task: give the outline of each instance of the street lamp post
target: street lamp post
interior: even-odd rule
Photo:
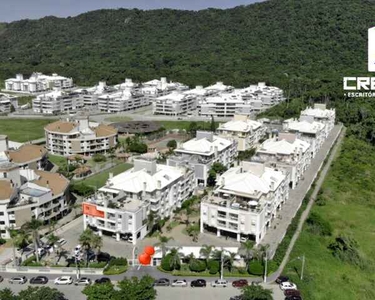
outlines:
[[[223,260],[224,254],[224,250],[222,250],[221,255],[221,270],[220,279],[223,280],[223,276],[224,264],[224,258]]]
[[[135,245],[133,248],[132,254],[133,268],[135,265],[136,260],[135,257],[135,253],[137,249],[137,248]]]
[[[302,266],[301,275],[300,278],[302,282],[303,279],[305,265],[305,254],[304,254],[301,259],[302,261]]]
[[[267,262],[268,264],[267,250],[265,253],[265,258],[264,256],[265,262],[264,277],[264,283],[266,283],[267,277]]]

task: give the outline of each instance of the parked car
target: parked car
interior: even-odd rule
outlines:
[[[37,276],[30,279],[30,284],[47,284],[48,282],[48,278],[44,276]]]
[[[176,279],[176,281],[175,279],[171,285],[173,287],[187,287],[187,282],[186,280],[182,280]]]
[[[73,283],[73,280],[71,276],[63,276],[56,278],[54,282],[55,285],[69,285]]]
[[[127,242],[132,243],[133,243],[133,236],[131,235],[129,235],[127,241]]]
[[[236,280],[232,282],[232,286],[238,288],[240,288],[248,285],[248,281],[245,279],[239,279],[241,280]]]
[[[166,278],[162,278],[155,280],[154,285],[155,286],[169,286],[170,284],[170,280]]]
[[[298,296],[302,295],[299,293],[301,292],[295,289],[287,289],[285,290],[284,291],[284,295],[287,296]]]
[[[25,284],[27,282],[27,278],[24,276],[18,276],[14,277],[13,276],[10,280],[9,278],[9,283],[12,284]]]
[[[227,280],[218,279],[218,280],[213,281],[215,282],[211,282],[211,286],[214,287],[226,287],[228,286],[228,282]]]
[[[46,250],[43,248],[38,248],[37,251],[39,257],[45,255],[46,254]]]
[[[82,246],[81,245],[77,245],[74,249],[74,254],[77,255],[77,254],[81,253]]]
[[[86,286],[91,284],[91,279],[86,277],[81,277],[81,278],[76,280],[74,283],[74,285],[79,286],[81,285]]]
[[[95,284],[100,284],[111,283],[111,280],[110,279],[106,277],[103,277],[95,280]]]
[[[106,262],[110,261],[111,257],[109,253],[104,252],[100,252],[97,256],[97,261],[100,262]]]
[[[286,300],[302,300],[302,297],[300,296],[289,296],[284,299]]]
[[[282,291],[289,289],[291,289],[296,290],[297,288],[297,286],[293,283],[286,281],[288,282],[283,282],[279,285],[281,290],[284,290]]]
[[[3,282],[4,279],[1,275],[0,278],[0,282]]]
[[[236,295],[238,296],[234,296],[229,299],[230,300],[243,300],[243,299],[242,295]]]
[[[68,242],[64,239],[62,238],[60,239],[56,242],[55,247],[57,247],[56,243],[57,244],[59,244],[57,245],[62,246]]]
[[[206,281],[203,279],[196,279],[198,280],[193,280],[191,283],[191,287],[206,287]]]
[[[289,277],[287,276],[281,275],[276,279],[276,283],[279,284],[283,282],[285,282],[289,281]]]

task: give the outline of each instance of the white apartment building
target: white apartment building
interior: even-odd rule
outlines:
[[[326,105],[324,104],[314,104],[314,108],[309,107],[302,111],[300,115],[300,120],[306,120],[319,122],[325,124],[325,129],[327,137],[329,133],[334,127],[336,114],[335,109],[326,109]]]
[[[262,123],[252,120],[248,116],[242,115],[235,115],[233,119],[227,123],[221,124],[217,130],[218,136],[228,139],[233,139],[237,141],[237,151],[245,151],[250,149],[256,147],[260,140],[265,137],[266,133],[266,127]]]
[[[260,82],[256,85],[251,85],[243,89],[234,90],[241,95],[244,100],[256,100],[261,102],[263,108],[268,108],[273,106],[285,100],[283,94],[283,90],[277,87],[271,86],[267,86],[264,82]]]
[[[157,164],[155,160],[143,158],[134,159],[134,168],[133,168],[113,177],[111,174],[105,186],[99,189],[99,196],[89,199],[83,203],[84,225],[84,229],[88,226],[99,230],[100,235],[103,231],[116,233],[116,239],[120,241],[121,235],[127,234],[131,235],[133,244],[136,244],[137,240],[143,239],[151,229],[147,227],[148,215],[152,212],[156,219],[169,217],[173,216],[173,211],[177,208],[181,207],[181,204],[192,195],[196,186],[194,178],[194,172],[185,168],[175,167]]]
[[[31,75],[29,79],[24,79],[24,76],[21,74],[17,74],[15,78],[5,79],[5,90],[9,91],[13,91],[27,93],[36,93],[51,90],[54,88],[62,89],[69,88],[73,88],[73,79],[60,76],[55,73],[50,76],[35,72]]]
[[[319,122],[313,121],[309,121],[305,120],[303,121],[299,121],[296,119],[289,119],[284,121],[283,126],[283,130],[287,132],[294,133],[296,134],[298,138],[309,143],[311,146],[312,157],[314,157],[319,150],[323,144],[327,136],[325,129],[325,124]]]
[[[117,129],[111,126],[102,124],[90,124],[88,118],[82,118],[75,121],[57,121],[49,124],[45,127],[46,147],[51,154],[66,156],[76,155],[78,154],[86,156],[91,156],[98,153],[104,154],[117,145]]]
[[[181,92],[177,91],[173,91],[166,95],[158,97],[153,100],[153,114],[173,115],[174,116],[185,114],[194,111],[197,107],[197,98],[193,95],[187,95]]]
[[[100,81],[98,84],[92,87],[84,88],[75,90],[76,94],[77,92],[83,101],[84,108],[85,107],[91,108],[89,107],[96,108],[98,105],[98,97],[103,95],[112,93],[118,90],[113,87],[109,86],[108,87],[105,81]]]
[[[126,78],[124,82],[116,85],[114,85],[114,88],[118,90],[131,89],[137,89],[139,87],[139,83],[136,83],[131,80],[133,79],[127,78]]]
[[[221,163],[227,168],[231,167],[234,162],[237,155],[237,142],[234,140],[229,140],[218,136],[211,132],[197,131],[196,138],[190,140],[180,145],[174,150],[175,154],[174,156],[170,156],[167,160],[167,164],[170,166],[183,166],[194,170],[197,183],[202,186],[206,186],[209,173],[209,171],[214,163]]]
[[[201,201],[201,232],[207,230],[216,232],[219,237],[222,235],[235,236],[239,242],[244,239],[254,239],[257,245],[264,236],[268,227],[271,225],[283,203],[288,200],[289,194],[288,179],[285,173],[267,167],[263,164],[251,162],[243,162],[241,166],[230,169],[218,178],[215,190]]]
[[[122,90],[114,93],[98,96],[98,106],[99,110],[111,113],[121,112],[122,111],[133,110],[150,104],[149,98],[144,96],[144,95],[137,91],[129,88]]]
[[[57,114],[71,111],[75,111],[83,107],[84,103],[83,99],[79,97],[78,93],[71,93],[56,89],[52,90],[54,91],[44,94],[39,94],[36,98],[32,100],[32,105],[34,113],[51,114]]]
[[[29,169],[21,170],[16,164],[4,160],[0,162],[0,233],[2,238],[10,238],[7,228],[13,228],[17,229],[34,217],[43,221],[47,224],[51,219],[58,219],[64,216],[68,212],[69,204],[69,192],[68,194],[69,180],[60,174],[37,170],[39,171]]]
[[[205,87],[205,91],[206,89],[208,93],[213,94],[228,93],[233,91],[234,89],[234,87],[232,86],[226,85],[222,82],[216,82],[215,84]]]
[[[18,98],[15,96],[8,94],[0,93],[0,113],[7,113],[11,112],[11,107],[13,106],[15,110],[16,109],[18,108]]]
[[[161,79],[160,80],[156,79],[146,82],[142,83],[140,87],[140,91],[143,95],[151,100],[160,96],[166,95],[167,94],[175,90],[180,91],[184,91],[188,89],[188,86],[185,85],[181,83],[175,82],[171,82],[173,81],[168,82],[166,77],[161,77]]]
[[[279,135],[265,141],[258,149],[255,156],[251,160],[264,163],[267,167],[271,167],[275,169],[280,169],[289,174],[291,188],[295,188],[299,181],[303,178],[303,174],[311,163],[312,154],[311,150],[311,146],[309,143],[298,138],[296,134],[288,133],[279,133]]]

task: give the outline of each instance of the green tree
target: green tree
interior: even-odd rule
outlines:
[[[188,235],[192,237],[193,242],[197,242],[199,237],[200,229],[199,224],[192,224],[194,225],[189,225],[186,229],[186,233],[187,231]]]
[[[220,175],[224,173],[227,169],[223,164],[216,162],[218,163],[214,163],[209,171],[209,175],[207,181],[207,185],[210,186],[215,186],[216,182],[217,175]]]
[[[201,248],[200,251],[200,255],[205,258],[207,263],[208,263],[208,259],[209,260],[213,250],[214,246],[212,245],[208,245],[204,244]]]
[[[245,300],[271,300],[273,299],[272,295],[272,291],[268,289],[264,289],[261,285],[252,284],[243,288],[242,289],[242,299]]]
[[[181,255],[178,250],[178,248],[172,248],[168,254],[169,258],[170,268],[171,266],[172,270],[177,269],[179,269],[181,265]]]
[[[11,289],[7,288],[3,289],[1,289],[0,292],[0,300],[20,300],[13,292]]]
[[[40,299],[47,300],[68,300],[62,292],[55,288],[45,287],[33,287],[29,286],[26,290],[23,290],[19,292],[18,298],[21,300],[42,300]]]
[[[253,257],[254,245],[255,244],[253,241],[249,240],[245,241],[247,242],[241,243],[239,250],[239,253],[245,260],[248,265],[249,263]]]
[[[43,223],[41,220],[37,219],[32,219],[32,220],[24,224],[22,227],[26,232],[32,236],[32,238],[34,246],[36,261],[39,262],[38,246],[39,236],[39,231],[43,225]]]
[[[172,150],[177,148],[177,141],[175,140],[170,140],[169,142],[168,140],[167,147],[171,149],[172,149]]]
[[[104,283],[106,284],[95,284],[87,286],[83,289],[82,293],[86,295],[87,296],[87,300],[112,300],[119,299],[121,298],[117,298],[118,293],[114,288],[113,284],[109,283]]]
[[[163,258],[166,254],[167,250],[167,245],[169,241],[173,240],[173,237],[169,237],[160,235],[158,237],[159,241],[155,244],[156,247],[160,247],[160,248],[162,252],[162,256]]]
[[[195,136],[196,134],[196,132],[198,128],[197,122],[193,121],[194,122],[190,122],[189,126],[187,132],[188,130],[188,132],[191,136]]]
[[[99,253],[101,248],[102,248],[103,244],[103,240],[101,236],[94,234],[93,233],[91,240],[91,244],[92,248],[97,250],[97,254]]]
[[[82,246],[85,249],[86,253],[86,265],[87,267],[89,262],[88,259],[89,252],[91,249],[93,244],[93,240],[95,235],[92,230],[88,228],[89,229],[84,230],[80,236],[79,239],[79,241]]]
[[[137,277],[133,277],[130,279],[124,279],[118,283],[119,290],[117,299],[128,300],[152,300],[156,299],[157,292],[153,286],[154,279],[148,275],[146,275],[139,279]]]
[[[215,132],[216,130],[216,125],[213,114],[211,117],[210,127],[210,131]]]

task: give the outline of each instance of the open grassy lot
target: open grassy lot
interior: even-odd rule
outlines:
[[[9,140],[20,142],[25,142],[31,140],[39,139],[44,137],[44,126],[50,123],[56,121],[49,119],[22,119],[24,118],[16,119],[0,119],[0,134],[8,135]]]
[[[114,117],[109,117],[105,119],[105,121],[110,122],[123,122],[132,121],[132,118],[128,116],[112,116]]]
[[[333,299],[347,300],[358,299],[375,299],[375,248],[374,244],[375,232],[375,171],[373,167],[375,163],[375,148],[364,142],[354,138],[346,138],[340,152],[339,156],[334,162],[315,205],[311,213],[318,214],[332,229],[332,235],[323,235],[317,231],[317,226],[306,223],[291,255],[291,260],[287,266],[285,271],[303,292],[304,299],[320,300]],[[342,246],[340,251],[334,251],[329,248],[338,236],[346,236],[355,240],[354,246],[350,251]],[[295,258],[306,255],[306,264],[303,282],[298,279],[301,269],[301,261]]]
[[[193,121],[157,121],[155,122],[161,124],[164,128],[168,130],[173,129],[183,129],[187,130],[189,128],[190,124]],[[196,123],[198,128],[201,129],[205,129],[209,130],[210,128],[210,121],[204,122],[206,121],[198,121],[194,123]],[[218,128],[219,124],[218,121],[217,123],[216,121],[215,123]]]
[[[125,171],[129,169],[133,166],[132,164],[124,163],[122,163],[112,168],[98,174],[90,177],[79,182],[82,182],[86,184],[86,185],[95,186],[98,188],[104,186],[109,177],[109,173],[113,173],[114,176]]]
[[[58,168],[66,167],[67,162],[67,158],[66,157],[50,154],[48,154],[48,157],[49,161],[50,161],[56,165],[60,167]]]

